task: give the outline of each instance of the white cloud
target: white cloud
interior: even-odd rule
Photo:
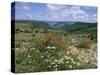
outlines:
[[[53,21],[54,19],[59,20],[69,20],[67,19],[71,20],[82,21],[89,21],[91,16],[89,15],[91,14],[89,14],[84,10],[80,8],[82,7],[78,6],[68,6],[70,7],[63,5],[59,5],[47,4],[48,10],[49,8],[48,14],[52,16],[49,17],[52,17]]]
[[[35,12],[33,16],[33,13],[28,14],[22,13],[26,15],[26,17],[28,17],[30,19],[44,20],[48,20],[55,21],[55,20],[62,21],[60,20],[67,21],[76,21],[87,22],[91,22],[89,21],[93,22],[91,21],[95,22],[97,18],[97,15],[96,14],[92,14],[92,15],[87,12],[84,10],[83,10],[81,6],[71,6],[61,5],[51,4],[47,4],[47,6],[48,10],[46,12],[38,14],[36,13]],[[18,6],[18,9],[24,10],[29,11],[27,10],[31,10],[31,9],[27,4],[23,4],[20,8]]]
[[[53,4],[47,4],[47,7],[51,10],[56,11],[62,9],[66,7],[65,5],[61,5]]]
[[[15,9],[22,10],[31,10],[31,9],[28,5],[24,4],[22,6],[18,6],[16,5]]]
[[[75,10],[80,10],[82,8],[79,6],[71,6],[70,9]]]
[[[90,17],[94,20],[92,21],[97,21],[97,14],[95,14]]]
[[[79,19],[82,19],[85,20],[83,19],[88,20],[89,16],[87,13],[81,10],[74,11],[73,9],[74,12],[72,12],[73,18],[81,20]]]
[[[74,6],[70,7],[70,13],[72,13],[73,17],[73,18],[78,19],[88,19],[88,14],[83,10],[82,10],[80,6]]]
[[[97,14],[94,14],[93,17],[96,18],[97,16]]]
[[[30,7],[26,5],[25,5],[21,8],[24,10],[30,10]]]

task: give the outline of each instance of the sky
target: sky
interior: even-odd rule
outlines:
[[[97,9],[96,7],[88,6],[83,6],[69,5],[55,4],[39,3],[23,2],[15,2],[15,6],[12,7],[12,10],[15,9],[15,19],[18,20],[32,20],[47,21],[73,21],[77,22],[75,21],[82,22],[97,22]]]

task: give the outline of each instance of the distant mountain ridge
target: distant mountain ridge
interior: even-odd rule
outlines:
[[[68,32],[75,32],[73,33],[85,32],[86,33],[91,32],[95,33],[93,32],[97,32],[97,23],[93,23],[79,22],[73,22],[69,21],[71,22],[65,21],[40,21],[26,20],[17,20],[14,22],[25,23],[32,23],[33,26],[38,28],[42,28],[46,29],[50,28],[62,30]]]

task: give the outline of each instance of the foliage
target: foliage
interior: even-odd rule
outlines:
[[[78,48],[89,48],[89,44],[85,41],[83,41],[85,40],[81,41],[75,46]]]
[[[36,21],[36,22],[17,22],[16,25],[16,31],[18,31],[19,32],[15,34],[16,38],[15,39],[16,43],[15,54],[16,59],[15,62],[16,63],[15,68],[16,72],[31,72],[48,71],[66,70],[76,69],[87,68],[92,68],[97,67],[92,65],[94,64],[89,64],[89,66],[88,67],[86,63],[83,64],[81,63],[82,59],[80,57],[81,48],[86,50],[91,49],[91,45],[94,44],[96,44],[96,42],[92,42],[88,43],[83,39],[82,35],[85,34],[87,35],[91,33],[92,32],[85,33],[82,31],[87,31],[87,29],[93,28],[94,31],[95,27],[88,25],[89,26],[85,25],[80,27],[81,23],[80,23],[77,25],[73,26],[72,30],[73,33],[61,29],[51,28],[47,23],[41,22]],[[74,34],[74,30],[78,30],[77,29],[82,33],[78,34]],[[95,32],[90,35],[95,39],[96,39],[96,35],[93,35],[97,32]],[[95,50],[97,48],[93,45],[93,49]],[[82,26],[84,24],[83,22]],[[83,29],[83,30],[80,29],[84,28]],[[70,27],[69,29],[71,29]],[[26,31],[27,29],[27,33]],[[86,51],[85,53],[87,53]]]

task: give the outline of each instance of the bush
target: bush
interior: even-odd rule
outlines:
[[[81,41],[80,43],[75,46],[78,48],[89,48],[89,44],[85,41]]]
[[[54,39],[50,37],[48,39],[48,36],[46,40],[45,37],[45,36],[41,34],[42,35],[38,34],[40,35],[35,36],[35,41],[34,46],[35,47],[31,46],[30,47],[26,45],[26,46],[21,48],[21,50],[17,50],[16,52],[16,71],[19,72],[24,72],[28,71],[26,72],[35,71],[33,72],[40,71],[53,71],[60,70],[73,69],[78,68],[76,67],[80,65],[79,61],[78,56],[76,56],[68,55],[66,52],[67,50],[68,49],[63,46],[65,44],[61,38],[60,40],[56,38],[57,39]],[[19,67],[24,65],[24,68]],[[18,65],[20,65],[18,68],[17,64]],[[33,67],[30,67],[31,66]]]

